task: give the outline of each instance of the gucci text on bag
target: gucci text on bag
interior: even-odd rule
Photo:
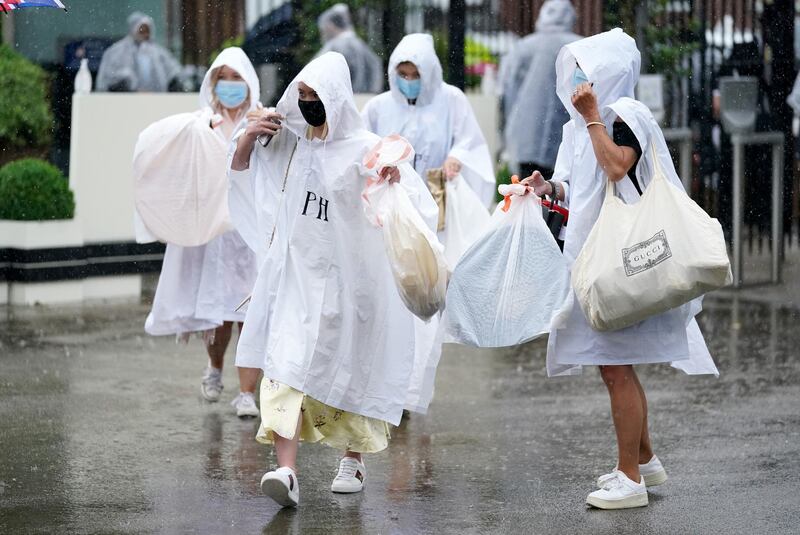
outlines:
[[[671,257],[672,253],[664,229],[655,234],[652,238],[637,244],[629,248],[623,248],[622,251],[623,262],[627,276],[631,276],[649,269]]]

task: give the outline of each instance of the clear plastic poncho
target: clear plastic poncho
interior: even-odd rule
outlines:
[[[352,23],[348,6],[341,3],[333,6],[321,14],[317,22],[324,44],[316,57],[331,51],[341,53],[346,59],[350,72],[353,93],[378,93],[382,91],[384,86],[382,61],[375,53],[356,33]]]
[[[129,34],[106,50],[101,61],[96,82],[96,91],[164,92],[168,90],[170,82],[180,74],[181,66],[168,50],[154,42],[155,26],[152,18],[139,12],[135,12],[128,17]],[[150,33],[150,40],[139,42],[134,37],[143,25],[148,26]]]
[[[386,253],[382,231],[371,224],[364,213],[361,194],[367,179],[362,170],[362,159],[380,139],[366,130],[355,105],[346,61],[341,54],[329,52],[309,62],[288,87],[275,109],[285,117],[282,129],[265,148],[255,142],[248,169],[229,172],[231,187],[229,201],[232,213],[251,212],[252,217],[233,220],[243,236],[257,237],[260,241],[251,245],[259,252],[259,272],[237,349],[236,366],[263,368],[265,376],[292,387],[331,407],[398,424],[405,406],[424,412],[431,399],[438,352],[428,345],[426,354],[419,354],[415,334],[415,317],[407,310],[398,293]],[[328,133],[326,139],[310,138],[298,104],[298,86],[301,81],[316,91],[326,110]],[[434,225],[438,209],[423,181],[413,171],[409,180],[400,180],[412,203],[431,229]]]
[[[428,170],[442,167],[447,157],[452,156],[462,163],[461,173],[464,179],[487,207],[493,202],[496,185],[493,164],[488,146],[470,104],[462,91],[443,81],[442,68],[433,46],[433,38],[427,34],[409,34],[402,39],[391,55],[388,68],[390,90],[375,97],[366,104],[362,113],[368,129],[381,136],[398,133],[410,141],[416,153],[414,169],[425,178]],[[404,62],[412,62],[420,73],[422,88],[414,105],[409,104],[408,99],[400,92],[397,82],[397,66]]]
[[[653,143],[657,144],[659,160],[669,180],[678,186],[682,187],[658,125],[647,107],[632,98],[639,77],[641,57],[633,39],[618,28],[566,45],[559,54],[557,64],[559,97],[573,119],[564,126],[554,180],[571,180],[567,202],[570,212],[564,247],[564,256],[571,269],[598,217],[605,196],[607,176],[597,161],[584,119],[572,105],[572,82],[577,62],[593,84],[601,117],[610,132],[614,121],[619,117],[631,128],[642,147],[646,149]],[[699,299],[683,306],[649,318],[633,326],[614,331],[600,332],[592,330],[577,301],[557,329],[551,332],[548,344],[547,365],[549,375],[580,374],[582,365],[616,365],[672,362],[673,366],[691,374],[718,373],[694,317],[702,309]],[[639,196],[629,178],[625,177],[614,185],[618,196],[626,203],[638,202]],[[652,178],[651,156],[645,151],[636,169],[637,179],[645,189]]]
[[[561,136],[561,128],[569,119],[569,115],[556,94],[556,58],[561,47],[581,38],[572,31],[575,21],[575,10],[569,0],[548,0],[541,8],[536,24],[536,31],[518,42],[503,62],[501,75],[504,106],[504,146],[510,160],[515,163],[524,162],[534,162],[550,168],[554,167]]]

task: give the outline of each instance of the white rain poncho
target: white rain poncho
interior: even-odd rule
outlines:
[[[96,91],[102,92],[113,90],[136,92],[166,92],[171,81],[180,74],[181,66],[169,51],[154,41],[155,27],[152,18],[136,11],[128,17],[129,34],[106,50],[101,61],[96,82]],[[144,24],[150,28],[150,39],[139,43],[134,37]]]
[[[333,6],[322,13],[318,19],[317,23],[324,42],[323,46],[317,54],[317,57],[327,52],[338,52],[344,56],[348,64],[350,71],[353,93],[379,93],[384,89],[383,64],[381,60],[375,53],[355,32],[347,5],[341,3]]]
[[[553,169],[561,137],[561,128],[569,119],[569,115],[556,94],[556,81],[555,60],[563,45],[581,38],[572,32],[575,21],[575,10],[569,0],[548,0],[542,5],[536,24],[536,31],[520,40],[503,61],[502,89],[504,104],[504,146],[510,160],[515,163],[534,162]]]
[[[568,203],[571,215],[566,232],[564,252],[568,265],[572,266],[596,220],[604,198],[607,176],[597,162],[584,119],[571,104],[573,76],[577,62],[593,84],[603,122],[610,128],[618,116],[625,121],[635,134],[642,148],[650,147],[651,141],[655,143],[662,166],[671,182],[681,186],[661,131],[647,107],[632,99],[640,68],[640,55],[633,40],[619,28],[566,45],[557,59],[558,95],[573,119],[564,126],[554,180],[570,180]],[[673,366],[691,374],[718,374],[694,317],[702,309],[699,299],[683,306],[653,317],[627,328],[609,332],[598,332],[591,329],[579,305],[574,301],[570,312],[550,335],[547,358],[548,374],[555,375],[580,373],[581,365],[612,365],[673,362]],[[627,203],[638,202],[639,196],[627,175],[616,184],[617,194]],[[642,187],[646,187],[652,176],[652,164],[646,149],[636,169],[636,175]]]
[[[225,321],[243,321],[245,314],[235,309],[251,292],[256,276],[256,260],[254,254],[236,231],[232,230],[220,235],[204,245],[193,247],[182,247],[168,243],[151,313],[147,318],[145,328],[149,334],[158,335],[177,334],[207,330],[220,326]],[[222,51],[206,74],[201,88],[199,102],[202,109],[195,113],[200,118],[222,110],[212,110],[213,100],[212,75],[216,70],[225,65],[239,73],[248,85],[251,110],[259,106],[260,87],[254,68],[242,50],[232,47]],[[224,131],[234,132],[238,126],[225,118],[226,123],[221,124],[212,131],[223,143],[228,144],[231,138]],[[227,179],[225,155],[218,166],[223,185]],[[136,235],[139,241],[146,241],[147,230],[137,216],[137,228],[144,233]]]
[[[263,368],[265,376],[294,388],[329,406],[398,424],[405,404],[424,412],[431,398],[434,368],[427,357],[416,361],[415,319],[398,296],[386,254],[381,230],[371,225],[363,211],[361,195],[367,181],[360,168],[363,157],[380,139],[366,130],[355,106],[346,61],[339,53],[327,53],[309,63],[287,88],[276,109],[285,117],[282,131],[265,147],[255,144],[247,171],[230,171],[232,213],[250,212],[251,216],[233,222],[256,227],[240,229],[245,236],[260,236],[259,256],[263,258],[237,351],[237,366]],[[307,126],[298,107],[298,84],[302,81],[316,91],[326,110],[328,134],[325,140],[306,138]],[[413,179],[401,182],[428,225],[433,228],[438,209],[422,180],[412,172]]]
[[[397,133],[409,140],[417,153],[413,167],[425,178],[429,169],[441,168],[448,156],[458,159],[462,164],[461,175],[487,207],[493,202],[495,190],[495,176],[488,146],[465,94],[457,88],[443,82],[441,65],[434,49],[432,36],[425,34],[410,34],[402,39],[391,55],[388,68],[390,90],[371,99],[361,111],[368,129],[383,137]],[[422,88],[414,106],[409,104],[407,99],[400,91],[397,84],[397,66],[404,62],[412,62],[420,73]]]

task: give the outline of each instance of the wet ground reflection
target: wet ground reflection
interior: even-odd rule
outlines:
[[[680,532],[790,532],[799,520],[795,499],[800,470],[800,310],[724,296],[708,299],[700,322],[722,374],[720,378],[688,377],[664,365],[641,368],[649,398],[654,441],[671,474],[670,483],[651,493],[651,507],[619,516],[585,510],[582,502],[594,476],[611,467],[615,450],[606,394],[595,369],[573,379],[546,379],[543,341],[516,348],[490,351],[448,346],[440,368],[435,402],[427,416],[413,415],[394,432],[389,451],[367,458],[369,477],[366,492],[358,496],[332,495],[329,490],[339,453],[317,445],[303,445],[299,462],[302,506],[298,511],[282,511],[259,495],[258,481],[275,456],[253,440],[257,421],[238,421],[227,403],[235,394],[235,370],[225,369],[226,390],[220,405],[201,403],[197,390],[204,361],[201,344],[177,345],[172,340],[147,338],[140,333],[145,307],[110,307],[50,312],[45,319],[29,317],[5,320],[0,338],[0,533],[34,532],[367,533]]]

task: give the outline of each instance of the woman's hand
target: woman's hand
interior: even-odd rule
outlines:
[[[447,180],[451,180],[457,176],[461,171],[462,166],[461,162],[457,159],[453,157],[448,157],[445,161],[443,165],[445,176]]]
[[[247,113],[247,123],[244,136],[252,140],[262,136],[275,136],[282,128],[280,123],[284,117],[275,111],[257,110]]]
[[[240,135],[237,143],[237,147],[231,162],[231,169],[237,171],[243,171],[249,168],[250,159],[256,140],[262,136],[274,136],[280,131],[281,127],[280,122],[283,118],[279,113],[262,109],[250,111],[247,115],[247,123],[243,134]]]
[[[538,171],[534,171],[532,175],[522,180],[521,183],[532,188],[534,193],[538,196],[541,197],[552,194],[552,187],[546,180],[545,182],[543,175]]]
[[[400,173],[398,167],[383,167],[379,173],[380,178],[384,180],[388,180],[390,184],[392,184],[400,181]]]
[[[574,107],[583,117],[587,123],[592,122],[601,122],[596,96],[590,83],[582,83],[574,91],[571,100]]]

